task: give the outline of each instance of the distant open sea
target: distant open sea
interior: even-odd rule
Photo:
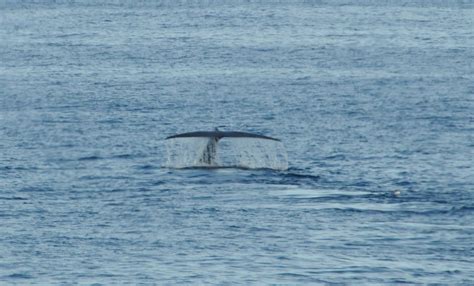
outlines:
[[[351,285],[399,284],[474,285],[474,1],[339,1],[195,1],[0,1],[0,285],[223,284],[347,284]],[[226,169],[165,169],[164,137],[182,132],[216,128],[252,132],[280,138],[288,151],[289,167],[287,171]]]

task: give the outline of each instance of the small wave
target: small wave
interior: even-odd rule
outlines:
[[[403,187],[405,187],[413,185],[413,183],[408,181],[398,181],[400,182],[395,182],[395,185]]]
[[[306,179],[310,179],[316,181],[318,181],[321,177],[318,175],[303,174],[293,173],[286,173],[282,175],[285,177],[291,178]]]
[[[120,154],[122,155],[117,155],[112,157],[112,158],[123,159],[127,159],[134,158],[135,156],[131,154]]]
[[[0,197],[0,200],[28,200],[28,198],[20,197]]]
[[[148,165],[142,165],[134,167],[137,169],[143,170],[147,170],[158,169],[159,167],[147,164]]]
[[[348,184],[348,186],[353,187],[367,187],[371,185],[371,182],[365,181],[358,181],[351,184]]]
[[[254,233],[259,232],[272,232],[272,229],[268,228],[260,227],[250,227],[248,230],[248,232]]]
[[[17,279],[30,279],[34,277],[30,275],[25,273],[15,273],[5,276],[6,278]]]
[[[54,37],[59,38],[64,38],[73,37],[80,36],[84,36],[84,34],[80,33],[72,33],[68,34],[64,34],[58,35],[54,35]]]
[[[384,208],[370,207],[360,207],[328,206],[329,207],[320,206],[316,208],[317,210],[332,211],[339,213],[359,213],[376,215],[381,214],[386,215],[407,216],[422,216],[445,215],[472,215],[474,212],[474,208],[469,207],[465,207],[448,209],[415,209],[404,209],[400,206],[395,206],[394,206],[383,209]]]
[[[327,281],[324,281],[316,278],[312,275],[304,274],[289,272],[284,272],[277,274],[280,278],[285,279],[295,279],[298,281],[302,281],[316,283],[320,283],[327,284]]]
[[[299,77],[295,79],[297,80],[310,80],[311,78],[311,76],[302,76],[304,77]]]
[[[360,199],[365,199],[371,196],[371,193],[367,192],[357,191],[353,191],[317,189],[293,188],[289,188],[291,189],[273,191],[272,194],[276,195],[286,201],[290,201],[293,203],[319,203],[335,201],[337,202],[342,201],[346,203],[350,201],[360,201]]]
[[[470,215],[474,215],[474,206],[457,206],[452,208],[446,212],[450,214],[461,215],[465,215],[469,214]]]
[[[133,177],[125,176],[106,176],[90,175],[87,175],[79,177],[79,180],[104,180],[108,179],[115,180],[131,180],[132,178]]]
[[[320,182],[322,176],[316,175],[308,174],[292,172],[287,172],[289,173],[282,173],[278,175],[282,177],[282,179],[281,183],[285,184],[302,186],[306,185],[313,186],[318,185],[316,184]]]
[[[102,157],[98,156],[85,156],[87,157],[82,157],[77,160],[82,161],[87,161],[98,160],[103,159]]]
[[[334,154],[336,155],[331,155],[324,158],[322,159],[327,160],[345,160],[346,158],[346,156],[342,154]]]
[[[50,188],[33,187],[26,187],[19,190],[21,192],[51,192],[55,190]]]
[[[35,170],[38,168],[34,167],[26,167],[18,166],[20,167],[8,166],[2,166],[1,168],[0,166],[0,170],[6,170],[4,171],[9,170],[22,171],[31,170]]]

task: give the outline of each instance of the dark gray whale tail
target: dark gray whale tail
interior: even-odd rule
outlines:
[[[232,131],[219,131],[216,127],[215,131],[201,131],[185,133],[173,135],[166,138],[166,139],[185,138],[201,137],[202,138],[209,138],[207,143],[200,158],[199,159],[199,163],[208,166],[216,166],[217,150],[217,145],[220,139],[227,137],[232,138],[252,138],[269,140],[280,141],[279,139],[252,133]]]
[[[266,136],[256,134],[252,133],[232,131],[220,131],[216,129],[215,131],[201,131],[185,133],[173,135],[166,138],[167,139],[181,138],[194,137],[201,137],[216,138],[220,139],[225,137],[244,138],[253,138],[266,139],[268,140],[281,141],[278,139]]]

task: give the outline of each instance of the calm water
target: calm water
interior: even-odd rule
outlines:
[[[18,4],[14,1],[1,1],[0,18],[0,284],[176,284],[227,283],[253,284],[346,283],[350,284],[415,283],[474,284],[474,65],[474,5],[468,1],[386,1],[337,1],[332,4],[307,1],[274,1],[270,4],[258,1],[160,1],[125,2],[66,4],[43,1],[39,4]],[[264,134],[282,139],[288,152],[290,169],[284,172],[255,170],[176,170],[164,168],[164,137],[180,132],[211,129],[216,126]]]

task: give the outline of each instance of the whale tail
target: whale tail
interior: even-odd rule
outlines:
[[[231,131],[219,131],[217,128],[213,131],[202,131],[183,133],[170,136],[165,138],[166,139],[182,138],[199,137],[217,138],[220,139],[225,137],[244,138],[251,138],[264,139],[268,140],[281,141],[278,139],[274,138],[257,134],[245,132]]]
[[[253,133],[234,131],[220,131],[216,127],[214,131],[200,131],[177,134],[165,138],[166,140],[170,139],[189,138],[198,138],[207,139],[203,149],[197,153],[196,162],[198,166],[213,167],[220,167],[217,161],[218,145],[219,141],[223,138],[239,138],[262,139],[265,141],[281,141],[278,139]],[[244,157],[253,154],[257,158],[261,153],[252,154],[256,152],[246,152],[249,150],[244,150],[242,154]],[[262,162],[260,162],[263,166],[267,166],[269,164],[265,164],[265,158],[261,158]],[[221,154],[225,158],[229,156],[229,154]],[[258,165],[260,163],[256,161],[254,165]],[[247,147],[251,148],[251,144]],[[286,157],[285,159],[285,167],[286,165]],[[225,164],[228,162],[220,162]],[[226,148],[228,147],[225,143]],[[278,144],[282,144],[278,142]]]

